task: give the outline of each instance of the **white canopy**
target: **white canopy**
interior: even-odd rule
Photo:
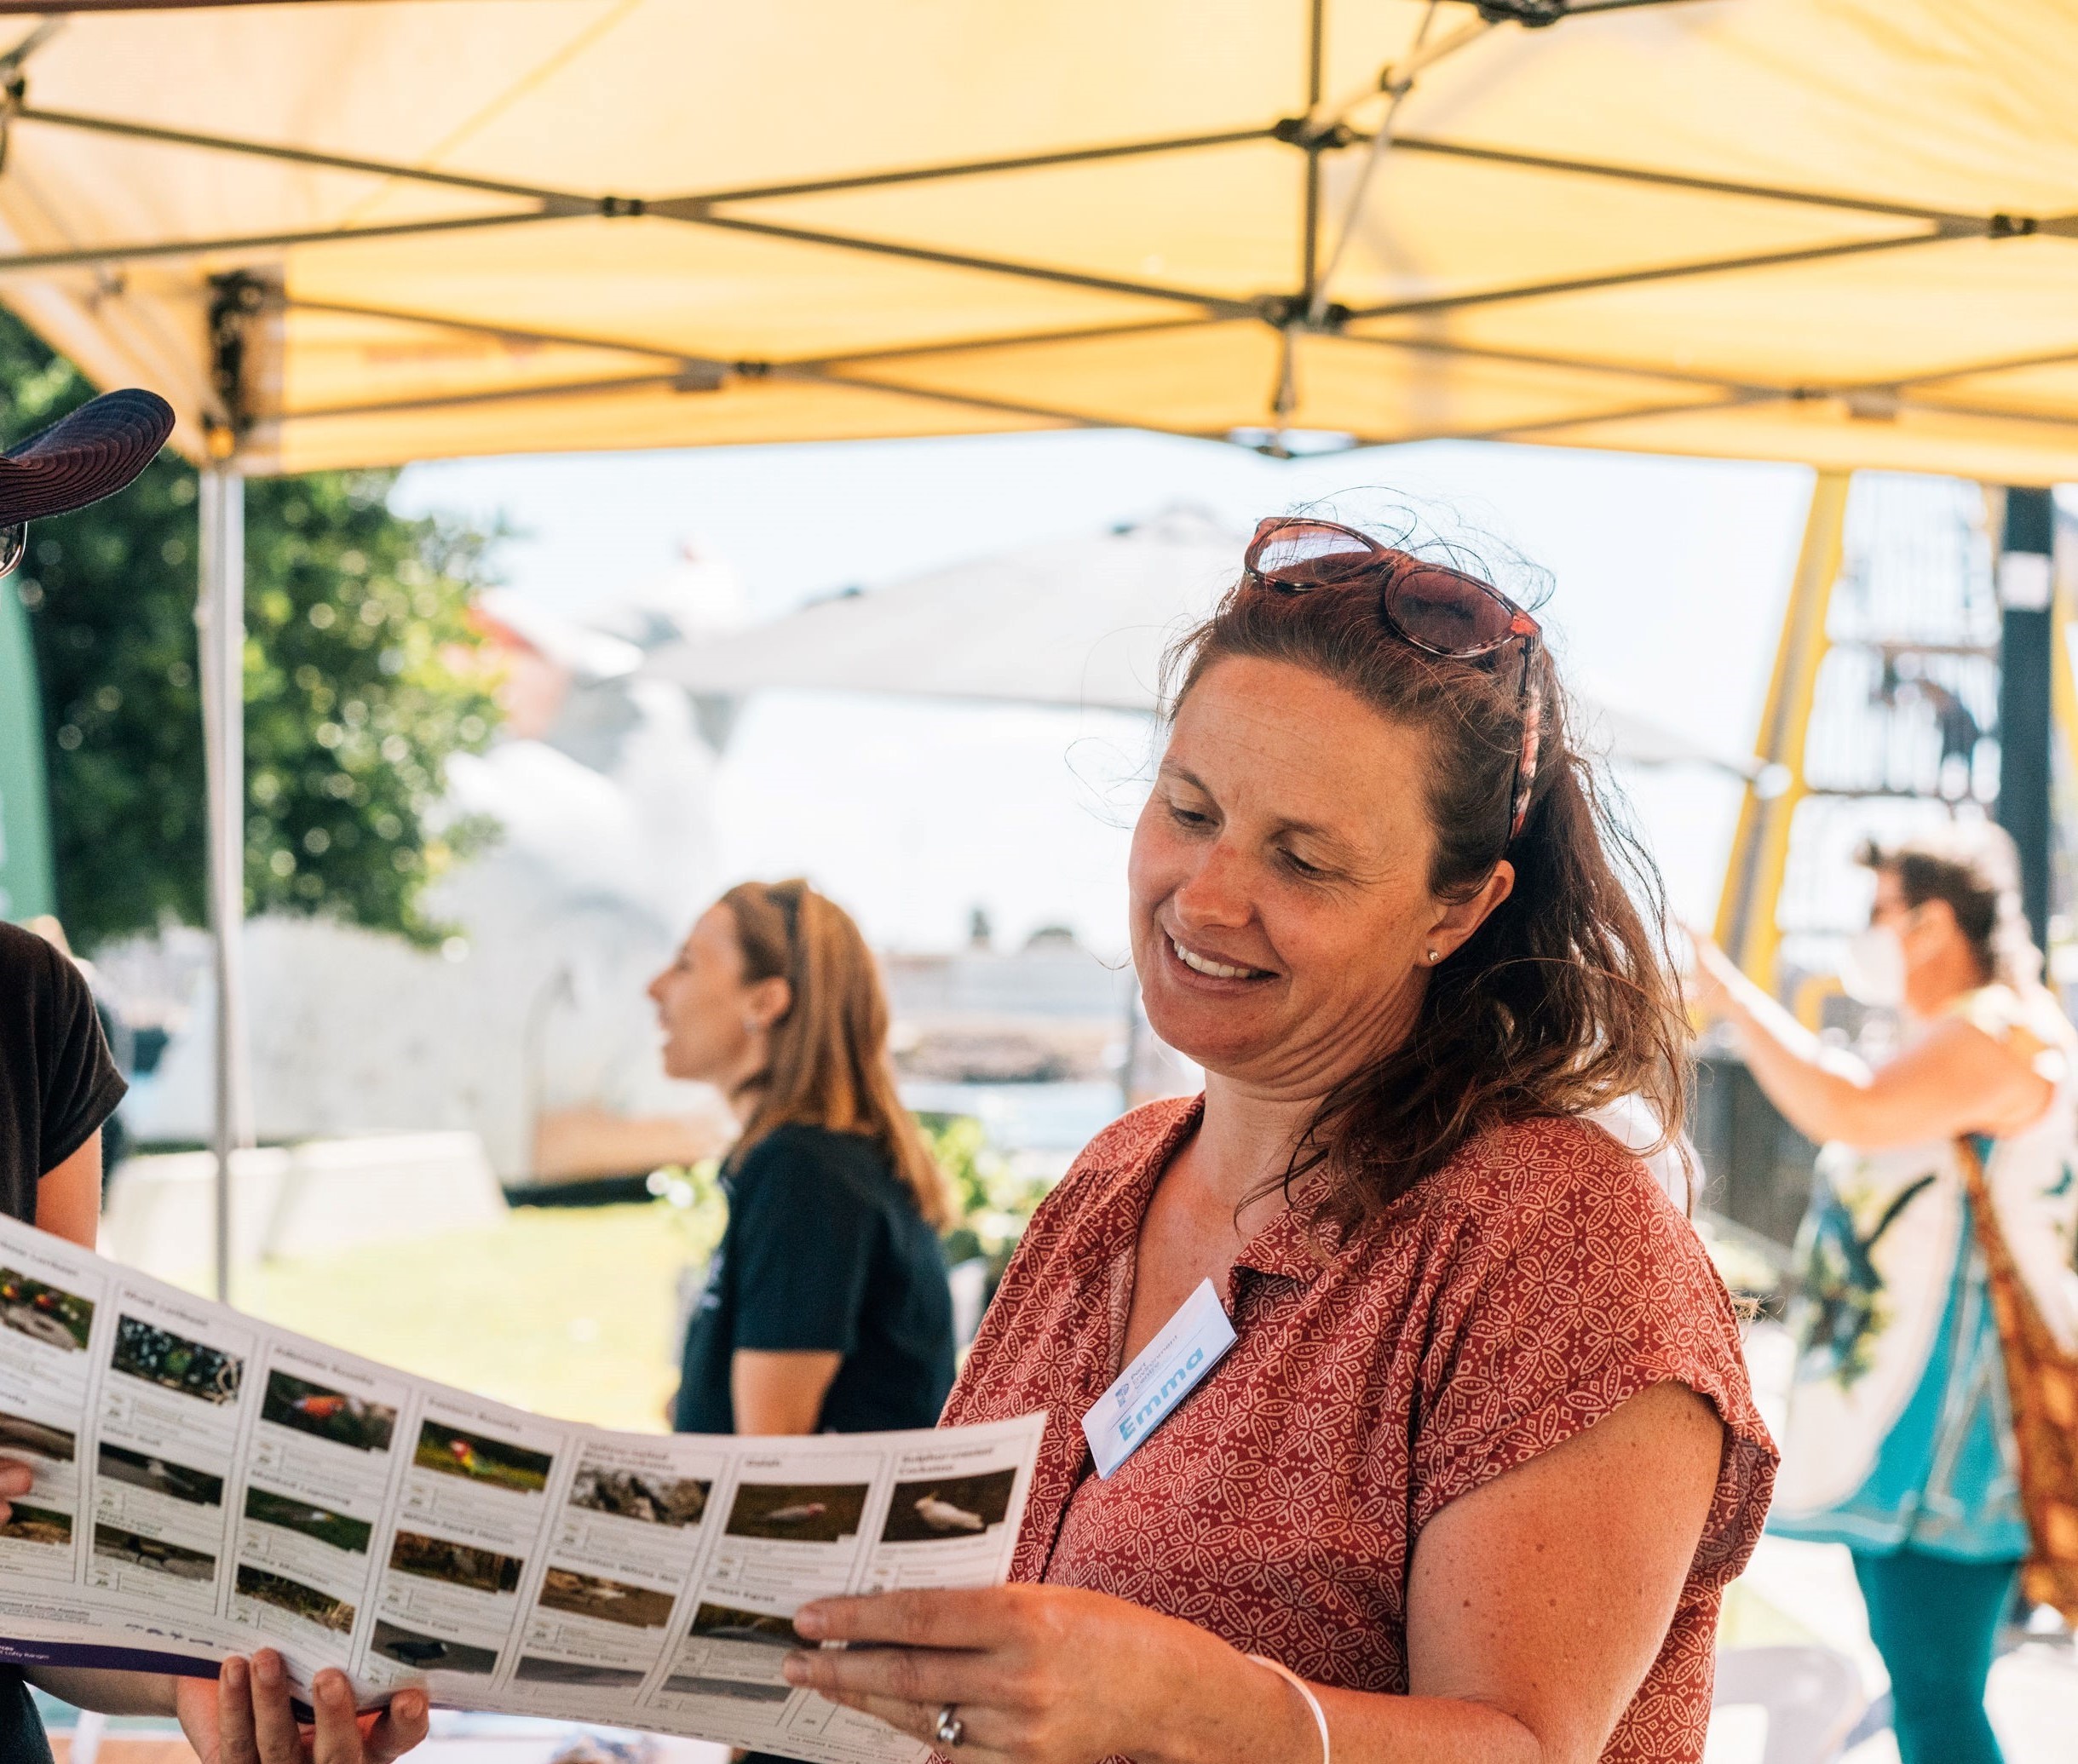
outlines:
[[[1942,471],[2032,484],[2078,477],[2078,14],[2064,0],[1048,0],[1045,5],[684,0],[360,0],[81,14],[14,55],[0,195],[0,295],[101,382],[152,385],[179,405],[181,444],[199,458],[209,424],[250,470],[295,470],[453,455],[1123,424],[1215,438],[1310,430],[1376,442],[1448,435]]]

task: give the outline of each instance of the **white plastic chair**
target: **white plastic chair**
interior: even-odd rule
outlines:
[[[1759,1705],[1766,1713],[1767,1728],[1761,1764],[1834,1764],[1867,1704],[1858,1670],[1852,1660],[1832,1649],[1814,1646],[1776,1646],[1723,1650],[1717,1656],[1713,1708]]]
[[[81,1711],[72,1733],[69,1756],[72,1764],[96,1764],[106,1725],[106,1715],[95,1711]]]

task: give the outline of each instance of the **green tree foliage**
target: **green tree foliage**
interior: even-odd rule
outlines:
[[[1034,1210],[1054,1186],[1054,1179],[1018,1170],[990,1143],[981,1122],[970,1116],[920,1112],[915,1118],[953,1188],[958,1217],[943,1235],[943,1250],[948,1265],[978,1257],[989,1264],[988,1290],[992,1294]],[[728,1206],[719,1181],[720,1160],[710,1159],[693,1166],[661,1169],[648,1177],[648,1191],[666,1204],[676,1222],[688,1265],[699,1265],[712,1254],[725,1229]]]
[[[440,822],[447,756],[484,748],[498,714],[464,615],[470,590],[482,580],[484,537],[438,519],[405,520],[389,511],[389,474],[331,474],[255,483],[248,487],[247,895],[258,910],[323,911],[427,942],[440,934],[421,907],[425,884],[484,842],[493,830],[481,819]]]
[[[486,745],[497,716],[464,612],[470,591],[484,581],[487,535],[440,518],[404,519],[387,507],[394,474],[366,472],[250,480],[246,491],[247,910],[327,915],[428,944],[443,934],[423,904],[427,883],[494,834],[484,822],[442,819],[447,758]],[[14,586],[32,616],[46,724],[60,911],[72,939],[87,948],[170,921],[206,921],[206,829],[196,626],[197,484],[194,471],[169,451],[121,496],[69,517],[37,523]],[[10,317],[0,313],[0,388],[11,444],[92,395],[83,377]]]
[[[951,1181],[959,1214],[956,1224],[946,1233],[945,1246],[948,1263],[980,1256],[990,1265],[989,1290],[999,1280],[1032,1214],[1053,1186],[1052,1180],[1016,1169],[989,1141],[982,1123],[972,1117],[926,1112],[916,1116],[937,1161]]]

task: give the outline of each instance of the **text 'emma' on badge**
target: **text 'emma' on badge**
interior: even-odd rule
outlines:
[[[1237,1337],[1212,1283],[1207,1278],[1193,1293],[1171,1319],[1085,1415],[1081,1422],[1099,1476],[1108,1478],[1187,1396],[1233,1345]]]

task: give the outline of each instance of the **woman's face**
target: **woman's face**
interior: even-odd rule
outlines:
[[[1917,929],[1914,910],[1907,901],[1898,876],[1892,871],[1879,869],[1875,873],[1875,888],[1869,916],[1871,927],[1887,927],[1897,934],[1902,945],[1908,929]]]
[[[662,1060],[666,1073],[674,1077],[714,1083],[730,1092],[763,1069],[770,1026],[785,1008],[773,1008],[775,996],[783,998],[788,983],[782,980],[746,982],[745,957],[732,913],[719,903],[707,910],[694,924],[671,964],[656,976],[648,987],[665,1037]]]
[[[1183,704],[1150,799],[1136,825],[1129,872],[1135,959],[1150,1023],[1161,1038],[1212,1072],[1270,1096],[1315,1098],[1405,1035],[1425,989],[1430,950],[1446,960],[1509,892],[1514,872],[1505,862],[1471,902],[1442,901],[1428,888],[1435,841],[1425,801],[1430,754],[1424,734],[1384,717],[1342,687],[1295,664],[1235,657],[1215,664]]]
[[[1896,935],[1904,959],[1907,1005],[1925,1015],[1946,1002],[1940,980],[1960,968],[1974,968],[1975,961],[1948,902],[1936,899],[1911,906],[1895,871],[1878,869],[1869,922],[1872,927],[1887,928]]]

